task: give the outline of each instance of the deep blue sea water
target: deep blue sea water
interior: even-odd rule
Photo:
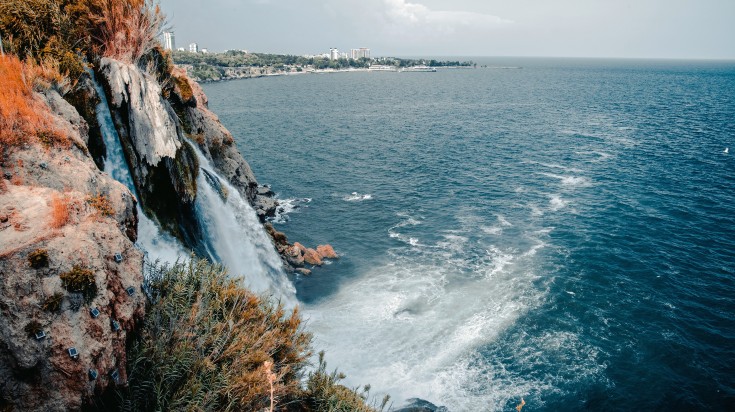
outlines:
[[[735,148],[735,62],[536,59],[474,59],[482,65],[523,67],[519,69],[485,68],[418,73],[348,73],[264,78],[205,85],[211,107],[235,136],[239,148],[262,183],[270,183],[281,198],[298,207],[276,225],[294,240],[311,246],[330,242],[343,258],[294,281],[318,349],[326,349],[328,365],[347,373],[349,386],[371,383],[373,394],[391,393],[397,407],[407,398],[419,397],[455,411],[511,410],[524,397],[527,411],[622,410],[732,410],[735,404],[735,152],[724,154],[725,147]]]

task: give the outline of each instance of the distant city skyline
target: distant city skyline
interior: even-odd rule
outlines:
[[[558,0],[554,1],[518,0],[512,2],[493,0],[211,0],[161,0],[160,4],[179,44],[197,43],[213,52],[230,49],[299,55],[328,52],[331,47],[350,53],[353,48],[368,47],[374,56],[513,56],[735,59],[735,0]]]

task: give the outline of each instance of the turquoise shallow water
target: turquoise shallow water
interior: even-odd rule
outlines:
[[[326,349],[328,362],[347,373],[349,385],[371,383],[374,393],[391,393],[397,404],[416,396],[453,410],[507,410],[524,398],[531,410],[662,410],[725,409],[735,402],[735,153],[723,154],[725,147],[735,148],[735,62],[708,62],[518,59],[476,59],[480,64],[523,67],[519,69],[440,70],[436,73],[350,73],[266,78],[205,85],[211,107],[231,131],[261,183],[269,183],[287,204],[299,206],[276,225],[293,240],[312,245],[330,242],[343,258],[305,278],[292,278],[318,347]]]

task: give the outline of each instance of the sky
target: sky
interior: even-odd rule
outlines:
[[[506,56],[735,59],[735,0],[159,0],[160,4],[175,35],[177,47],[184,47],[193,41],[213,52],[241,48],[253,52],[283,53],[300,55],[326,53],[333,47],[345,52],[352,48],[369,47],[373,56]]]

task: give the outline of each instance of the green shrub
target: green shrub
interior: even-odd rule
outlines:
[[[44,267],[48,267],[49,262],[47,250],[43,249],[36,249],[28,255],[28,261],[30,266],[35,269],[39,269]]]
[[[378,408],[381,412],[391,398],[387,395],[383,398],[379,407],[370,406],[366,403],[369,397],[370,385],[363,386],[362,391],[355,389],[350,389],[338,383],[347,376],[335,370],[331,373],[327,373],[323,350],[319,355],[319,365],[317,369],[309,374],[305,389],[302,395],[304,406],[307,410],[313,411],[346,412],[377,412]]]
[[[278,405],[294,401],[300,393],[302,370],[310,353],[308,347],[311,337],[301,329],[298,311],[287,314],[282,305],[274,305],[244,289],[231,279],[221,266],[211,265],[207,261],[194,259],[187,264],[179,264],[160,272],[160,276],[149,284],[152,294],[159,297],[156,303],[149,308],[144,329],[128,355],[129,388],[123,393],[123,410],[179,410],[222,411],[261,410],[270,406],[271,387],[268,377],[272,372],[277,377],[273,383],[274,403]],[[272,368],[266,368],[266,362],[271,362]]]
[[[60,275],[63,285],[68,291],[82,293],[85,297],[87,301],[91,301],[97,294],[97,287],[94,273],[90,270],[74,264],[73,269]]]
[[[336,383],[345,375],[325,373],[326,366],[321,355],[319,368],[308,375],[308,385],[303,385],[304,369],[311,354],[310,347],[311,336],[302,330],[298,310],[288,313],[283,308],[249,292],[228,276],[224,267],[193,258],[190,262],[154,269],[146,288],[153,301],[147,312],[144,327],[128,352],[128,387],[120,390],[121,410],[129,411],[178,410],[213,411],[257,411],[270,410],[272,400],[276,411],[346,411],[371,412],[376,410],[365,404],[369,391],[369,385],[359,393]]]

